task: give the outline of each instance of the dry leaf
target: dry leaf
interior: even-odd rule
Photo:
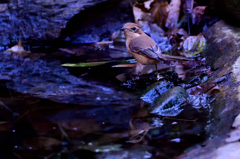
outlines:
[[[177,25],[179,19],[180,9],[181,4],[181,0],[172,0],[170,4],[169,5],[169,11],[167,19],[165,26],[168,28],[175,28]]]
[[[21,40],[19,40],[18,44],[14,46],[9,49],[5,50],[13,53],[20,53],[18,54],[26,53],[30,53],[30,51],[23,50],[25,49],[23,48]]]
[[[162,28],[166,27],[165,26],[168,15],[169,10],[168,6],[168,2],[164,1],[162,2],[160,2],[154,3],[150,11],[151,13],[151,15],[153,19],[153,23],[157,23],[159,27],[160,26]]]
[[[135,23],[140,24],[138,25],[142,26],[147,23],[151,20],[151,14],[143,11],[141,10],[143,9],[139,8],[137,4],[134,4],[133,7],[133,11]]]
[[[183,55],[187,57],[191,57],[198,54],[202,52],[206,45],[206,40],[202,34],[197,35],[199,36],[190,36],[182,42],[181,41],[180,45],[183,49],[184,50],[180,53]]]
[[[144,7],[149,10],[151,7],[151,3],[155,1],[153,0],[149,0],[144,2]]]
[[[188,89],[187,90],[188,93],[192,95],[195,95],[200,93],[201,94],[206,93],[210,90],[217,85],[217,82],[213,81],[210,81],[203,83],[194,87],[192,87]]]
[[[200,20],[201,21],[206,8],[206,6],[198,6],[194,8],[192,12],[192,23],[195,24],[199,24]]]
[[[176,34],[178,35],[176,36],[180,36],[180,37],[183,41],[185,39],[189,36],[187,32],[187,30],[186,32],[183,28],[179,28],[181,29],[178,29]]]
[[[164,59],[176,61],[191,61],[195,59],[192,59],[180,56],[176,56],[164,54],[162,54],[162,56]]]
[[[143,138],[146,134],[151,128],[154,128],[154,126],[150,126],[149,123],[149,121],[145,121],[143,117],[143,121],[141,118],[137,119],[133,119],[131,118],[129,122],[129,142],[132,143],[137,143],[141,141],[142,141]]]
[[[34,138],[29,138],[25,139],[23,143],[24,143],[25,146],[31,148],[29,147],[33,148],[31,149],[38,148],[49,150],[52,150],[54,147],[59,146],[63,143],[59,140],[53,138],[47,137],[32,137]]]
[[[131,67],[136,67],[137,64],[135,63],[131,63],[127,64],[121,64],[111,66],[113,67],[119,67],[117,68],[124,67],[124,68],[128,67],[133,68]]]

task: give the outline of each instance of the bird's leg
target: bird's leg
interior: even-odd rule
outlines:
[[[138,79],[139,79],[139,75],[140,75],[143,69],[143,65],[138,62],[136,68],[135,69],[135,73],[134,71],[133,76],[136,76],[133,78]]]

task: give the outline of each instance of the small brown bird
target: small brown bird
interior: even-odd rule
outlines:
[[[143,68],[143,65],[148,65],[155,64],[156,68],[156,72],[157,70],[157,63],[162,60],[162,61],[165,59],[163,59],[161,51],[157,44],[154,42],[152,38],[151,38],[143,32],[140,26],[134,23],[130,23],[130,21],[128,24],[127,22],[121,30],[125,32],[124,33],[126,40],[126,46],[128,50],[131,54],[137,61],[138,63],[137,62],[136,72],[138,76],[141,72]],[[137,69],[139,68],[140,70]]]

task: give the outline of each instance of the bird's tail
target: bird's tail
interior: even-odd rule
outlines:
[[[169,60],[173,60],[184,61],[190,61],[195,59],[192,59],[180,56],[174,56],[170,55],[162,54],[162,58],[167,61]]]

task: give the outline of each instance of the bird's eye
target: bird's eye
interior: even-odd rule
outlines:
[[[137,27],[132,27],[131,30],[135,31],[133,32],[137,31],[138,28]]]

